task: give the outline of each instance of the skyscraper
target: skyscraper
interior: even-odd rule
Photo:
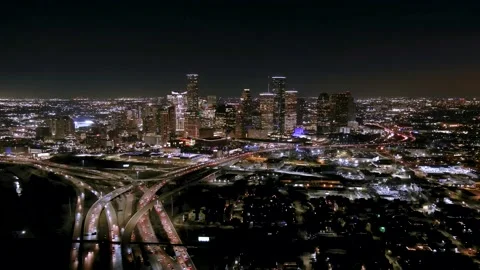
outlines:
[[[187,93],[187,110],[185,114],[185,136],[197,138],[199,135],[200,116],[199,114],[199,95],[198,78],[198,74],[187,74],[187,83],[186,87]]]
[[[244,89],[242,93],[241,98],[240,105],[237,113],[236,128],[237,132],[235,137],[242,138],[246,137],[249,129],[252,128],[253,103],[252,98],[250,93],[250,89]]]
[[[141,112],[142,120],[143,134],[149,133],[156,133],[157,131],[157,125],[156,116],[158,108],[157,106],[148,105],[148,106],[143,107]]]
[[[270,83],[270,89],[275,96],[274,100],[273,125],[274,131],[280,134],[285,134],[285,99],[286,81],[286,77],[280,76],[272,76]]]
[[[225,133],[227,136],[232,133],[235,133],[237,116],[237,113],[239,105],[238,103],[227,103],[225,107]]]
[[[172,106],[163,106],[158,109],[156,117],[157,118],[158,134],[160,137],[160,141],[162,145],[164,145],[169,141],[171,133],[172,133],[172,119],[175,119],[175,108]]]
[[[296,126],[297,118],[297,94],[298,92],[294,90],[290,90],[285,92],[285,132],[289,133],[293,132]]]
[[[349,121],[355,121],[355,106],[353,97],[350,92],[346,91],[348,92],[332,94],[330,99],[332,108],[331,110],[332,116],[332,126],[336,129],[347,126]]]
[[[297,126],[301,126],[303,125],[303,121],[305,112],[305,99],[303,98],[297,98]]]
[[[186,87],[187,97],[187,111],[197,112],[198,114],[199,107],[198,102],[199,104],[199,93],[198,78],[198,74],[187,74],[187,83]]]
[[[259,100],[259,108],[261,120],[261,127],[267,134],[273,132],[274,128],[273,127],[274,119],[273,121],[274,109],[274,104],[275,94],[267,92],[268,93],[260,93]]]
[[[174,132],[178,135],[183,136],[185,131],[185,124],[186,102],[185,98],[187,94],[187,92],[180,93],[178,92],[173,92],[172,90],[172,94],[167,96],[168,101],[174,106],[175,110],[175,128]]]
[[[332,118],[330,97],[329,94],[325,93],[321,93],[318,98],[317,101],[317,134],[320,135],[331,132],[331,124]]]

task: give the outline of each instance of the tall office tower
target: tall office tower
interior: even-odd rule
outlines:
[[[293,132],[296,126],[297,118],[297,94],[298,92],[294,90],[290,90],[285,92],[285,131],[290,134]]]
[[[348,92],[332,94],[330,98],[332,109],[331,108],[332,122],[332,126],[337,130],[338,128],[347,126],[349,121],[355,121],[355,106],[353,97],[350,92],[346,91]]]
[[[199,135],[200,118],[199,117],[198,112],[188,111],[185,114],[185,135],[183,136],[197,138]]]
[[[199,96],[198,75],[199,74],[187,74],[187,83],[186,87],[187,97],[187,111],[197,112],[198,114],[199,106],[198,108]]]
[[[215,106],[211,105],[209,105],[207,100],[205,99],[201,99],[199,103],[200,103],[200,107],[199,111],[200,117],[200,128],[213,128],[215,119]]]
[[[280,76],[272,76],[270,83],[270,90],[275,94],[274,105],[273,120],[274,131],[280,134],[285,134],[285,99],[286,81],[286,77]]]
[[[266,92],[268,93],[260,93],[259,100],[259,109],[261,120],[261,127],[267,134],[273,132],[274,128],[273,124],[274,122],[274,104],[275,94]]]
[[[184,136],[185,129],[185,125],[186,103],[186,98],[187,92],[180,93],[178,92],[173,92],[172,90],[172,94],[167,96],[168,101],[174,106],[175,110],[175,127],[174,131],[176,135]]]
[[[252,128],[253,101],[251,96],[250,89],[244,89],[241,96],[240,104],[239,108],[237,112],[236,123],[237,130],[236,135],[237,138],[243,138],[247,137],[248,130]]]
[[[143,108],[142,107],[141,116],[142,114],[143,132],[144,134],[149,133],[156,133],[157,131],[157,123],[156,118],[158,107],[152,105],[148,105]]]
[[[187,93],[187,109],[185,115],[185,136],[189,137],[193,137],[195,138],[199,136],[200,117],[199,112],[199,95],[198,78],[198,74],[187,74],[187,83],[186,87]]]
[[[63,117],[58,117],[47,120],[47,123],[51,131],[53,138],[58,139],[63,139],[67,136],[76,134],[75,133],[75,126],[74,122],[72,118],[68,116],[61,116]]]
[[[160,141],[162,145],[165,145],[170,140],[170,136],[172,132],[172,119],[175,119],[175,110],[174,106],[163,106],[158,109],[156,117],[157,118],[158,134],[160,137]]]
[[[227,136],[230,134],[235,132],[236,126],[236,121],[237,113],[239,105],[238,103],[227,103],[225,106],[225,127],[224,129]]]
[[[331,131],[331,111],[332,109],[329,94],[325,93],[321,93],[318,98],[317,101],[317,135],[320,135],[328,133]]]

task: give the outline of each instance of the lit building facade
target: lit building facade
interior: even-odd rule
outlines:
[[[168,101],[174,106],[175,110],[175,128],[174,130],[177,135],[179,135],[183,136],[185,131],[185,125],[186,103],[186,98],[187,92],[173,92],[172,90],[172,94],[167,96]]]
[[[160,137],[160,141],[162,145],[165,145],[170,139],[170,137],[172,133],[172,127],[175,128],[175,125],[172,125],[172,119],[173,120],[175,119],[175,107],[173,106],[162,106],[157,112],[157,118],[158,134]],[[173,123],[175,123],[175,121],[174,120]]]
[[[235,133],[237,117],[237,113],[239,105],[238,103],[227,103],[225,107],[225,134],[228,135],[232,135]]]
[[[241,96],[240,106],[237,112],[236,121],[236,138],[242,138],[247,137],[248,130],[252,128],[253,103],[252,97],[251,96],[250,89],[244,89]]]
[[[261,127],[265,132],[270,133],[274,131],[273,125],[274,121],[273,117],[274,113],[274,106],[275,94],[267,92],[268,93],[260,93],[259,98],[259,109],[261,121]]]
[[[271,92],[275,94],[274,102],[273,123],[273,127],[275,132],[279,134],[285,134],[285,101],[286,81],[286,77],[280,76],[272,76],[270,83],[270,88]]]
[[[318,98],[317,101],[317,134],[320,135],[325,134],[331,132],[331,124],[332,118],[330,97],[328,93],[321,93]]]
[[[296,126],[297,120],[297,96],[298,92],[294,90],[290,90],[285,92],[285,131],[290,134],[293,132]]]
[[[350,121],[355,121],[355,105],[353,97],[350,92],[340,93],[332,94],[330,98],[331,105],[332,121],[332,127],[337,131],[341,127],[346,127]]]
[[[187,102],[187,109],[188,111],[197,112],[198,114],[199,106],[199,91],[198,78],[198,74],[187,74],[187,83],[186,88]]]
[[[184,136],[197,138],[199,135],[200,120],[199,105],[199,93],[198,78],[198,74],[187,74],[187,83],[186,87],[187,93],[187,109],[185,113],[185,120],[184,124],[185,130],[184,128],[185,133]]]

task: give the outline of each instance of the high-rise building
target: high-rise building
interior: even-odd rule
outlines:
[[[199,135],[200,117],[199,108],[199,95],[198,78],[198,74],[187,74],[187,83],[186,87],[187,93],[187,109],[185,115],[185,132],[184,136],[197,138]]]
[[[286,77],[280,76],[272,76],[270,83],[270,90],[275,94],[273,120],[274,130],[276,133],[283,134],[285,133],[285,101],[286,81]]]
[[[185,129],[185,125],[186,103],[186,98],[187,92],[180,93],[178,92],[173,92],[172,90],[172,94],[167,96],[168,101],[174,106],[175,110],[175,128],[174,130],[176,135],[184,136]]]
[[[342,127],[346,127],[350,121],[355,121],[355,106],[353,97],[350,92],[346,91],[348,92],[332,94],[330,99],[332,108],[331,107],[332,119],[332,126],[336,129]]]
[[[297,126],[303,126],[303,121],[305,113],[306,108],[305,107],[305,99],[303,98],[297,98]]]
[[[53,138],[58,139],[63,139],[67,136],[76,134],[75,133],[75,124],[72,118],[68,116],[61,116],[63,117],[59,117],[53,118],[48,120],[47,123],[51,131]]]
[[[185,114],[185,132],[184,136],[189,137],[197,138],[199,135],[200,118],[199,117],[198,112],[190,111],[186,110],[188,111]]]
[[[228,135],[235,132],[236,127],[237,113],[239,105],[238,103],[227,103],[225,106],[225,134]]]
[[[297,94],[298,92],[294,90],[290,90],[285,92],[285,131],[290,134],[293,132],[296,126],[297,120]]]
[[[187,111],[197,112],[198,114],[199,106],[198,108],[199,98],[199,97],[198,74],[187,74],[187,83],[186,87],[187,97]]]
[[[213,128],[215,123],[215,107],[205,106],[200,109],[200,128]]]
[[[236,138],[242,138],[247,137],[248,130],[252,128],[253,103],[252,97],[251,96],[250,89],[244,89],[241,96],[240,104],[239,108],[237,112],[236,121]]]
[[[274,117],[273,119],[274,111],[274,104],[275,94],[267,92],[268,93],[260,93],[259,100],[259,108],[261,120],[261,127],[266,133],[270,133],[273,132],[274,128]]]
[[[149,133],[156,133],[157,131],[157,125],[156,116],[158,108],[157,106],[148,105],[143,108],[141,113],[142,117],[142,122],[143,132],[144,134]]]
[[[170,139],[170,137],[172,133],[172,126],[175,127],[172,124],[172,120],[175,119],[175,110],[174,106],[161,106],[157,112],[157,118],[158,134],[160,137],[160,141],[162,145],[165,145]]]
[[[317,134],[320,135],[325,134],[331,132],[331,125],[332,117],[331,108],[332,110],[329,94],[325,93],[321,93],[318,98],[317,101]]]

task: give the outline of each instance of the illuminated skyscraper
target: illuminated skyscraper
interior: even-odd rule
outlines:
[[[332,119],[332,125],[336,130],[340,127],[344,127],[348,125],[348,122],[355,120],[355,106],[353,97],[350,92],[340,93],[332,94],[330,100],[332,108],[331,107]]]
[[[178,92],[173,92],[172,90],[172,94],[167,96],[168,101],[175,107],[175,133],[178,135],[183,136],[185,131],[185,126],[186,102],[186,98],[187,92],[180,93]]]
[[[270,83],[270,89],[273,94],[275,94],[274,105],[273,120],[273,125],[274,131],[280,134],[285,134],[285,101],[286,81],[286,77],[280,76],[272,76]]]
[[[235,133],[237,116],[237,113],[239,105],[238,103],[227,103],[225,107],[225,133],[228,137],[229,134]]]
[[[190,111],[186,110],[188,111],[185,114],[185,135],[186,137],[190,137],[197,138],[199,135],[200,118],[198,114],[198,112]]]
[[[285,92],[285,131],[290,134],[293,132],[296,126],[297,118],[297,94],[298,92],[294,90],[290,90]]]
[[[172,120],[175,119],[175,110],[174,106],[161,106],[157,112],[156,119],[157,117],[158,134],[160,137],[160,141],[162,145],[165,145],[169,140],[172,133]],[[173,129],[175,125],[173,123]]]
[[[157,125],[156,116],[158,108],[157,106],[150,105],[143,107],[141,112],[142,120],[143,132],[144,134],[149,133],[156,133],[157,131]]]
[[[198,78],[198,74],[187,74],[187,83],[186,87],[187,97],[187,111],[197,112],[198,114],[199,107],[198,102],[199,104],[199,93]]]
[[[187,83],[186,87],[187,93],[187,109],[185,115],[185,136],[197,138],[199,135],[200,116],[199,109],[199,95],[198,78],[198,74],[187,74]]]
[[[275,94],[266,92],[268,93],[260,93],[259,100],[259,108],[261,120],[261,127],[266,133],[270,133],[274,130],[273,126],[274,104]]]
[[[241,96],[241,100],[239,108],[237,112],[236,121],[236,138],[242,138],[246,137],[249,129],[252,128],[253,103],[250,92],[250,89],[244,89]]]
[[[328,133],[331,131],[331,124],[332,118],[330,97],[329,94],[325,93],[321,93],[318,98],[317,101],[317,134],[319,135],[323,134]]]

